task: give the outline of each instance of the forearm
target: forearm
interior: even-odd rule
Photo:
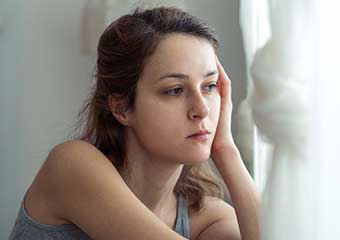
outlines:
[[[219,151],[214,157],[214,161],[229,191],[236,213],[241,235],[243,240],[260,240],[260,220],[259,216],[260,210],[260,195],[256,188],[254,181],[247,170],[236,147],[226,147]]]

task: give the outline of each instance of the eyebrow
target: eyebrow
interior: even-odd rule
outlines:
[[[188,75],[181,73],[167,73],[164,75],[159,78],[158,77],[158,81],[163,80],[169,78],[185,79],[189,79],[189,75]],[[210,71],[204,75],[204,78],[206,78],[214,75],[218,73],[217,72],[216,70],[211,70],[213,71]]]

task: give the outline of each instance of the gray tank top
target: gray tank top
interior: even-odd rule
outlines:
[[[88,235],[84,232],[77,226],[72,224],[68,224],[60,225],[56,226],[43,224],[38,222],[29,216],[24,207],[24,200],[23,200],[17,217],[15,223],[8,240],[54,240],[56,239],[61,240],[86,240],[90,239]],[[189,239],[189,226],[188,205],[188,201],[187,197],[180,195],[178,197],[177,210],[177,214],[175,227],[175,231],[179,234],[188,239]]]

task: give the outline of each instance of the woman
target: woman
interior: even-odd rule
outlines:
[[[218,45],[217,37],[211,28],[189,14],[174,8],[156,8],[144,10],[138,9],[133,13],[123,16],[109,26],[101,36],[98,46],[96,85],[90,100],[81,113],[85,117],[86,125],[80,139],[65,142],[53,148],[24,197],[16,223],[9,239],[174,239],[259,239],[258,209],[260,201],[252,180],[241,160],[239,152],[233,140],[230,127],[232,107],[230,81],[215,55]],[[209,172],[207,161],[211,156],[230,193],[235,209],[217,197],[219,188],[217,182]]]

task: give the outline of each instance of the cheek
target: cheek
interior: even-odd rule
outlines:
[[[184,139],[183,127],[180,125],[183,124],[183,120],[178,120],[178,114],[170,110],[166,111],[161,107],[153,105],[152,109],[145,109],[145,111],[139,111],[135,118],[139,120],[137,120],[134,126],[134,130],[138,139],[146,150],[150,153],[160,157],[166,157],[170,156],[169,151],[174,154],[178,154],[177,150],[181,149],[181,144]]]
[[[164,105],[163,103],[156,99],[146,99],[146,98],[137,105],[135,119],[137,129],[145,133],[143,135],[164,137],[166,135],[175,131],[177,127],[176,124],[182,122],[182,119],[179,120],[179,109],[169,107]]]

